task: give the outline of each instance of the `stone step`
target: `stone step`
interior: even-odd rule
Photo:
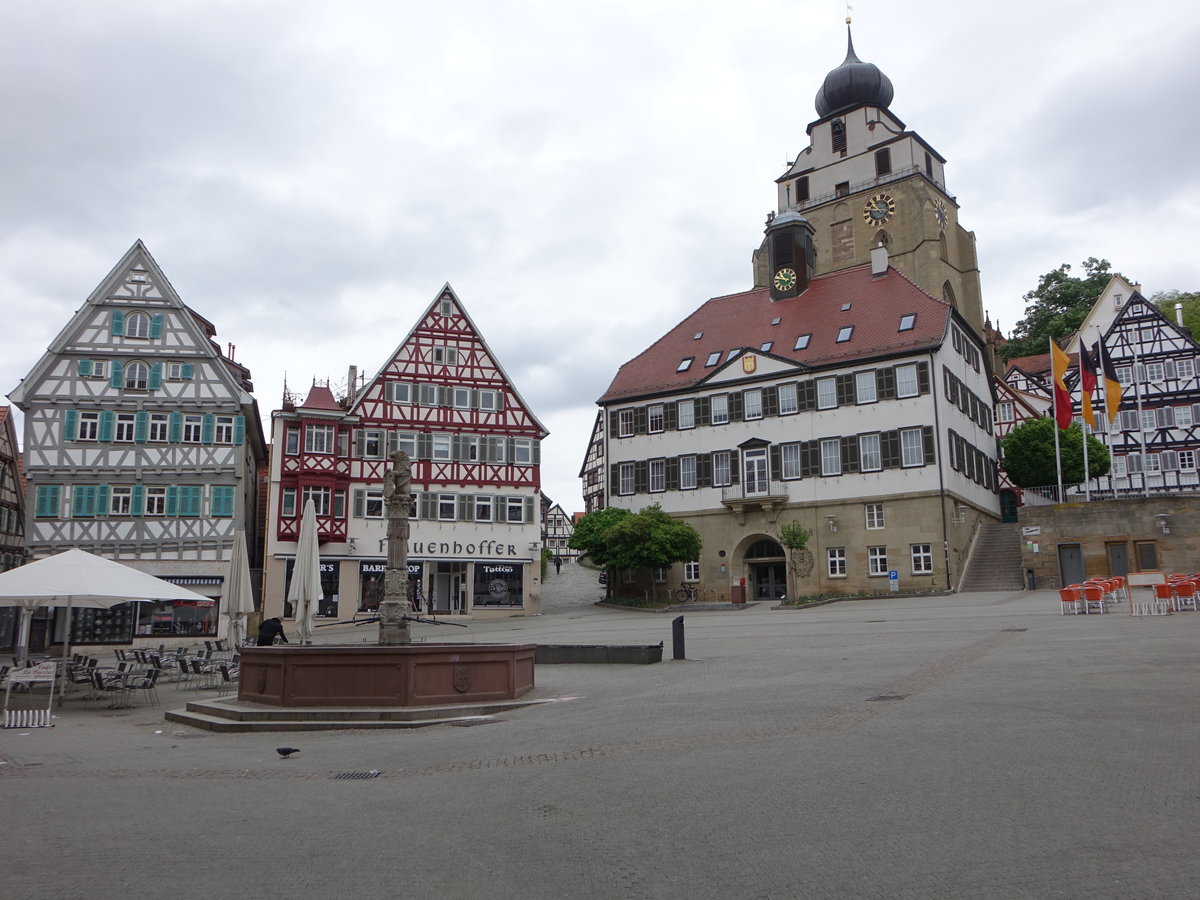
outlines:
[[[358,729],[407,729],[427,727],[432,725],[495,720],[490,716],[469,716],[440,719],[402,720],[357,720],[331,719],[275,720],[236,720],[194,712],[177,710],[165,712],[165,720],[219,733],[248,733],[312,731]]]

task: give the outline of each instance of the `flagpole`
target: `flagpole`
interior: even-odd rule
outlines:
[[[1057,482],[1057,502],[1061,503],[1065,502],[1061,461],[1060,448],[1059,428],[1056,420],[1054,426],[1055,453]]]
[[[1085,502],[1090,502],[1090,471],[1088,451],[1088,430],[1090,426],[1086,422],[1081,421],[1081,430],[1083,446],[1084,479],[1085,493]]]
[[[1143,483],[1143,494],[1146,499],[1150,496],[1147,473],[1147,457],[1145,432],[1142,419],[1143,415],[1142,394],[1138,370],[1142,367],[1140,361],[1140,354],[1138,348],[1138,342],[1140,338],[1140,329],[1133,329],[1138,338],[1131,341],[1134,359],[1133,377],[1138,418],[1138,432],[1141,450],[1141,472]]]
[[[1062,473],[1060,440],[1059,436],[1060,424],[1058,420],[1059,404],[1059,378],[1065,376],[1065,369],[1062,376],[1058,374],[1055,352],[1062,352],[1054,342],[1053,337],[1048,338],[1051,362],[1052,382],[1052,414],[1054,421],[1055,458],[1056,464],[1057,486],[1057,503],[1065,502]]]

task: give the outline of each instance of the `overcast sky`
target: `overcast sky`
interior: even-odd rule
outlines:
[[[552,433],[543,446],[543,489],[569,511],[583,508],[577,475],[600,396],[617,370],[707,298],[751,287],[751,256],[775,201],[774,180],[804,146],[820,81],[845,55],[845,4],[828,0],[592,0],[460,0],[450,3],[367,0],[0,0],[0,296],[7,314],[0,344],[0,391],[9,392],[134,240],[142,238],[184,301],[209,320],[251,370],[265,421],[279,404],[284,382],[302,394],[315,378],[343,384],[349,364],[374,374],[445,282],[450,282],[520,391]],[[1012,0],[1002,3],[949,0],[858,0],[853,12],[856,53],[884,70],[896,88],[891,110],[947,158],[947,186],[961,204],[960,222],[977,234],[985,307],[1006,333],[1024,313],[1022,295],[1057,265],[1099,256],[1152,292],[1200,289],[1200,174],[1195,96],[1200,82],[1200,7],[1154,0]]]

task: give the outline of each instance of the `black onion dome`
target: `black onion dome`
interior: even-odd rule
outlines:
[[[816,110],[820,118],[865,105],[872,105],[887,109],[894,95],[892,83],[874,64],[862,62],[855,54],[848,24],[848,49],[846,58],[842,64],[828,73],[815,99]]]

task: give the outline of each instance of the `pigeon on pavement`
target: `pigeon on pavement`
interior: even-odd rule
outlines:
[[[293,754],[301,752],[299,748],[281,747],[277,749],[277,753],[284,759],[288,759]]]

